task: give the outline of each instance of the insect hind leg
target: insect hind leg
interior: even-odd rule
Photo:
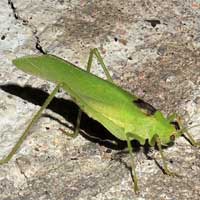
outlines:
[[[42,114],[43,110],[46,109],[46,108],[50,103],[59,89],[62,85],[63,84],[58,84],[54,89],[52,92],[45,101],[41,108],[38,111],[34,116],[31,121],[28,125],[23,133],[17,142],[8,155],[4,158],[0,160],[0,165],[7,163],[16,153],[19,149],[22,144],[27,137],[29,132],[32,127],[34,123],[36,123]]]
[[[102,57],[97,48],[93,48],[95,49],[91,49],[90,52],[88,61],[87,66],[87,72],[90,72],[92,64],[93,58],[94,54],[95,55],[103,70],[105,74],[108,81],[113,82],[112,78],[104,62]]]
[[[106,76],[108,81],[113,82],[112,78],[109,72],[106,67],[102,57],[101,56],[97,48],[93,48],[95,49],[91,49],[90,52],[87,64],[87,68],[86,71],[89,72],[91,71],[92,63],[94,55],[95,55],[101,66]],[[62,129],[60,129],[62,132],[68,136],[75,138],[77,136],[78,136],[80,128],[81,119],[82,113],[81,109],[79,109],[76,122],[76,126],[74,132],[75,133],[69,133],[65,131]]]
[[[80,125],[82,113],[81,109],[79,108],[76,122],[76,125],[73,133],[70,133],[61,128],[58,130],[61,130],[63,134],[64,134],[70,137],[75,138],[78,136],[80,128]]]

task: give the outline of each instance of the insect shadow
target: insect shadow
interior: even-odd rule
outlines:
[[[120,161],[123,164],[131,171],[131,168],[120,158],[124,156],[123,155],[128,153],[126,141],[122,141],[117,138],[110,133],[107,129],[98,122],[89,117],[88,115],[83,112],[82,115],[80,127],[80,134],[86,139],[92,142],[97,143],[110,149],[115,150],[120,150],[113,155],[112,159]],[[73,130],[76,125],[77,115],[78,115],[79,107],[72,101],[61,98],[54,97],[54,98],[49,105],[48,109],[60,115],[68,122],[73,125],[69,127],[68,123],[64,123],[55,117],[51,115],[43,113],[43,117],[48,117],[54,120],[72,130]],[[27,101],[40,106],[42,105],[49,95],[48,93],[40,89],[31,87],[32,86],[26,86],[22,87],[18,85],[14,84],[8,84],[4,85],[0,85],[0,88],[4,91],[8,93],[19,97]],[[162,169],[159,163],[148,155],[150,148],[147,141],[144,146],[143,151],[147,159],[153,159],[158,167]],[[138,141],[134,140],[132,141],[133,151],[136,152],[140,151],[141,146]]]
[[[84,112],[82,115],[80,127],[80,134],[85,138],[90,141],[98,143],[108,148],[116,150],[124,150],[127,146],[126,141],[122,141],[118,139],[114,136],[105,128],[98,122],[89,117]],[[71,129],[76,126],[76,122],[79,108],[74,102],[61,98],[54,97],[54,98],[49,105],[48,109],[62,116],[68,122],[72,124],[72,126],[70,126],[66,123],[61,122],[60,120],[53,116],[48,114],[43,114],[43,117],[48,117]],[[7,84],[5,85],[1,85],[0,88],[4,91],[11,94],[19,97],[27,101],[39,106],[43,105],[44,101],[45,101],[49,94],[40,89],[34,88],[27,86],[22,87],[14,84]],[[138,142],[133,142],[135,152],[138,151],[140,146]]]

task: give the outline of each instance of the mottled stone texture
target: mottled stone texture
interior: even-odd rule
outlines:
[[[116,83],[140,97],[162,111],[166,114],[177,112],[185,121],[185,125],[200,124],[200,8],[200,4],[197,0],[191,1],[132,0],[126,1],[108,0],[79,1],[49,0],[0,0],[0,120],[0,156],[3,157],[12,147],[20,136],[33,115],[53,88],[53,84],[35,77],[28,75],[16,69],[11,62],[13,58],[25,55],[46,52],[60,56],[81,67],[86,65],[90,48],[98,47]],[[164,150],[167,156],[170,168],[182,177],[171,177],[164,175],[159,167],[162,163],[158,152],[152,148],[147,155],[143,153],[144,147],[137,148],[136,159],[140,191],[138,195],[133,194],[132,183],[129,169],[130,161],[128,154],[121,154],[108,143],[89,138],[85,133],[95,136],[100,136],[106,140],[110,137],[104,129],[97,123],[85,116],[82,122],[83,133],[75,139],[68,138],[58,128],[71,129],[76,119],[77,107],[64,92],[60,91],[52,104],[32,130],[20,150],[9,163],[0,167],[0,200],[128,200],[132,199],[141,200],[200,200],[200,150],[193,147],[183,138],[179,138],[174,145]],[[96,62],[92,71],[102,77],[105,77]],[[189,131],[200,141],[200,127]]]

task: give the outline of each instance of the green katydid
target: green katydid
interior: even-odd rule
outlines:
[[[13,64],[18,68],[25,72],[42,78],[54,82],[56,86],[43,105],[35,115],[16,144],[8,155],[4,159],[0,160],[0,164],[8,162],[17,151],[26,138],[31,127],[37,121],[41,115],[43,110],[47,107],[60,88],[62,88],[71,96],[74,101],[80,108],[78,115],[76,128],[74,134],[65,133],[73,137],[78,136],[82,110],[89,116],[99,122],[116,137],[121,140],[126,141],[131,158],[131,164],[134,182],[134,190],[138,191],[138,184],[133,155],[131,141],[136,139],[142,145],[144,145],[147,139],[150,146],[157,145],[163,161],[163,167],[166,174],[171,175],[175,175],[168,168],[165,158],[163,154],[162,146],[166,146],[176,138],[184,134],[186,134],[192,145],[199,146],[185,128],[184,129],[176,128],[181,124],[176,121],[176,115],[165,118],[161,112],[156,110],[154,107],[135,96],[115,85],[104,63],[102,58],[97,49],[92,49],[90,53],[87,65],[87,71],[84,70],[62,59],[52,55],[27,56],[13,60]],[[90,73],[92,62],[94,54],[102,67],[107,78],[107,80],[102,79]]]

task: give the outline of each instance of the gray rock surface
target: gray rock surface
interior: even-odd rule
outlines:
[[[200,29],[200,3],[196,1],[180,1],[142,0],[118,1],[114,0],[106,1],[87,1],[15,0],[0,0],[0,7],[0,97],[0,156],[2,157],[6,155],[20,136],[33,115],[39,108],[48,93],[53,89],[54,85],[48,82],[21,72],[12,65],[12,59],[25,55],[45,52],[59,56],[83,68],[85,67],[90,48],[98,47],[116,83],[125,89],[130,91],[164,112],[166,115],[175,112],[182,116],[188,126],[200,124]],[[164,175],[154,160],[162,166],[159,152],[152,148],[147,154],[154,159],[149,159],[143,152],[143,146],[136,154],[137,171],[139,180],[140,193],[136,196],[132,189],[132,181],[128,167],[130,163],[129,154],[115,155],[120,151],[114,150],[109,154],[110,149],[98,144],[97,140],[93,141],[82,134],[74,139],[65,136],[58,128],[63,128],[70,131],[74,121],[77,108],[69,100],[69,96],[60,90],[55,101],[32,129],[29,136],[13,159],[5,165],[0,166],[0,200],[29,200],[33,199],[44,200],[125,200],[133,199],[140,200],[173,200],[200,199],[200,150],[192,146],[182,137],[176,140],[174,145],[164,150],[168,160],[170,169],[178,173],[181,177],[171,177]],[[194,137],[200,141],[200,126],[190,130]],[[96,62],[92,71],[101,77],[105,77]],[[83,122],[90,124],[94,123],[89,119]]]

